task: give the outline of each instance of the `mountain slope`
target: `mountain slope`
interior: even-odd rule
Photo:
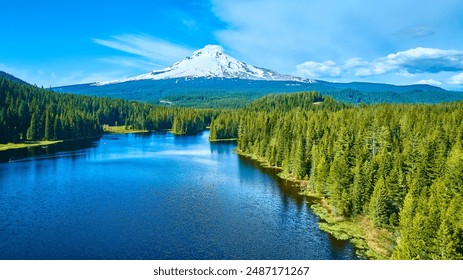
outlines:
[[[125,79],[103,82],[98,82],[94,84],[98,86],[140,80],[157,80],[179,78],[229,78],[253,80],[286,81],[304,81],[304,79],[292,76],[279,74],[270,70],[250,65],[225,54],[221,46],[213,45],[208,45],[194,52],[192,56],[187,57],[167,68],[160,70],[155,70],[150,73],[137,76]]]
[[[10,74],[3,71],[0,71],[0,77],[1,77],[10,81],[16,82],[22,84],[28,84],[28,83]]]
[[[89,84],[78,85],[55,88],[54,90],[58,92],[120,98],[130,100],[162,104],[170,104],[178,106],[197,107],[233,108],[246,106],[251,101],[270,93],[286,93],[308,91],[316,91],[331,96],[336,100],[355,104],[364,103],[368,104],[379,103],[432,103],[449,102],[457,100],[463,100],[463,92],[453,92],[430,86],[422,85],[402,86],[362,83],[342,84],[319,81],[315,83],[308,83],[292,81],[277,81],[212,78],[202,78],[182,79],[147,80],[140,80],[96,86]]]
[[[325,95],[329,95],[339,101],[354,103],[435,103],[458,100],[463,100],[463,92],[450,92],[438,87],[426,85],[394,86],[396,85],[369,83],[333,83],[324,81],[305,79],[292,76],[279,74],[272,71],[247,64],[225,54],[220,46],[208,45],[169,67],[141,75],[125,79],[87,84],[58,87],[54,91],[100,96],[114,97],[138,101],[196,107],[223,107],[234,108],[244,106],[253,100],[270,93],[286,93],[306,91],[317,91]]]
[[[194,107],[198,106],[203,107],[240,107],[245,105],[250,101],[270,93],[286,93],[304,91],[310,90],[307,86],[311,84],[300,82],[253,80],[218,78],[193,78],[189,79],[185,78],[181,79],[147,80],[138,80],[121,83],[114,83],[101,86],[94,86],[90,84],[77,85],[54,88],[55,91],[65,93],[75,93],[79,94],[119,98],[152,103],[165,103],[164,101],[172,102],[174,105]]]

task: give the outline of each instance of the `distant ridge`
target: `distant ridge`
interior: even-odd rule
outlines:
[[[436,86],[425,84],[401,85],[396,85],[381,83],[361,82],[339,83],[328,82],[322,81],[318,81],[319,84],[322,84],[333,88],[342,90],[349,89],[360,91],[371,92],[399,92],[397,93],[412,91],[426,91],[447,92],[447,90]]]
[[[335,100],[355,104],[363,103],[367,104],[380,103],[431,103],[450,102],[463,99],[463,92],[447,91],[441,88],[427,85],[419,85],[399,86],[387,84],[363,83],[334,83],[318,80],[313,83],[290,81],[251,80],[222,78],[174,78],[158,80],[137,80],[98,86],[88,84],[74,85],[54,88],[56,92],[71,93],[107,97],[112,97],[164,105],[169,104],[174,106],[235,108],[244,106],[251,101],[270,93],[284,93],[308,91],[316,91],[324,95],[332,96]]]

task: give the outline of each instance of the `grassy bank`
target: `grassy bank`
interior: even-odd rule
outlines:
[[[210,142],[235,142],[239,139],[235,138],[232,138],[228,139],[209,139]]]
[[[0,144],[0,151],[4,151],[14,149],[19,149],[33,147],[42,146],[46,146],[62,142],[64,141],[60,140],[58,141],[27,141],[20,143],[14,143]]]
[[[333,216],[329,205],[325,198],[321,198],[315,195],[315,203],[311,205],[311,208],[316,215],[320,218],[319,223],[319,228],[329,233],[339,240],[348,240],[357,248],[357,255],[363,258],[370,259],[390,259],[391,254],[395,243],[395,237],[392,231],[387,229],[374,227],[369,217],[363,216],[353,219],[349,219],[338,216]],[[303,195],[312,196],[311,194],[302,192]]]
[[[327,198],[318,195],[309,190],[307,180],[297,180],[289,176],[285,172],[281,172],[277,175],[282,178],[296,183],[301,189],[301,194],[310,197],[312,211],[319,217],[319,228],[329,233],[339,240],[349,240],[355,246],[357,254],[362,258],[371,259],[390,259],[391,254],[395,244],[396,237],[392,229],[388,229],[375,227],[368,217],[363,216],[353,219],[346,218],[341,216],[334,216],[331,207]],[[254,155],[245,153],[237,150],[237,154],[250,158],[259,162],[264,167],[279,171],[284,171],[279,167],[271,166],[265,158],[258,157]]]
[[[46,146],[58,143],[63,142],[63,140],[58,140],[56,141],[26,141],[19,143],[14,143],[0,144],[0,151],[3,151],[15,149],[19,149],[33,147],[42,146]],[[148,130],[140,130],[134,129],[130,126],[127,127],[123,126],[114,126],[104,125],[103,128],[104,132],[109,133],[115,133],[119,134],[128,133],[139,133],[148,132]],[[88,139],[90,138],[82,138],[78,139],[70,139],[73,140],[77,140]],[[92,138],[94,137],[89,137]]]
[[[147,130],[143,130],[133,129],[132,126],[113,126],[105,125],[104,124],[103,129],[106,133],[115,133],[119,134],[130,133],[139,133],[150,132]]]

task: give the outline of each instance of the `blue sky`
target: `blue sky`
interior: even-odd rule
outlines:
[[[220,44],[227,54],[250,64],[271,69],[282,73],[323,80],[344,82],[357,81],[403,84],[427,83],[450,89],[463,90],[463,0],[391,0],[387,1],[367,0],[213,0],[188,1],[170,0],[144,1],[94,0],[66,1],[0,0],[0,23],[2,27],[2,39],[0,43],[0,69],[32,83],[46,87],[126,78],[166,67],[208,44]]]

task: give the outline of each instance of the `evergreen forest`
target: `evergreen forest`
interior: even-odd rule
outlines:
[[[397,236],[390,253],[393,259],[463,259],[463,102],[445,103],[434,105],[383,104],[354,106],[335,102],[331,97],[324,97],[316,92],[286,95],[271,95],[258,100],[239,112],[222,112],[211,124],[211,137],[238,138],[238,152],[256,157],[266,162],[269,166],[281,168],[281,174],[287,178],[308,181],[307,191],[327,199],[332,215],[354,220],[358,217],[368,217],[376,227],[389,229]]]
[[[117,126],[122,125],[135,129],[152,130],[166,130],[171,129],[174,134],[189,134],[204,130],[217,112],[212,110],[205,109],[173,108],[111,98],[93,97],[69,94],[61,94],[45,89],[30,85],[17,83],[0,77],[0,143],[45,140],[68,140],[95,137],[100,136],[103,132],[103,125]]]
[[[342,103],[316,92],[306,92],[291,94],[268,95],[252,102],[240,109],[205,109],[159,106],[127,100],[58,93],[31,85],[18,83],[0,77],[0,143],[46,140],[66,140],[97,137],[103,133],[103,125],[123,125],[134,129],[159,130],[169,130],[177,134],[190,134],[205,130],[210,125],[210,141],[236,139],[238,153],[251,155],[264,161],[270,166],[280,168],[282,176],[294,180],[308,182],[305,186],[306,191],[326,199],[332,216],[355,220],[359,217],[369,218],[376,228],[384,228],[394,233],[395,240],[389,256],[394,259],[463,259],[463,102],[442,103],[430,105],[418,104],[392,104],[358,105]]]

